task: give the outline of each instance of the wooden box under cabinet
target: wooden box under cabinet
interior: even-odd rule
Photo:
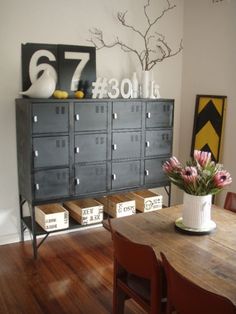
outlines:
[[[75,199],[97,197],[117,193],[164,186],[169,186],[169,182],[162,170],[162,163],[171,156],[172,150],[174,101],[170,99],[158,99],[154,100],[146,99],[84,99],[80,100],[68,99],[64,100],[50,99],[16,99],[17,152],[18,160],[19,191],[21,202],[26,201],[31,205],[33,210],[31,215],[34,223],[34,206],[41,204],[70,201]],[[24,214],[20,215],[24,223]],[[31,229],[37,230],[32,225]]]
[[[157,194],[152,192],[148,190],[140,190],[136,191],[127,193],[127,197],[128,196],[135,199],[136,205],[136,209],[142,212],[147,212],[157,210],[162,208],[162,199],[163,199],[162,195]]]
[[[69,224],[69,214],[67,210],[61,205],[57,203],[53,203],[55,204],[49,204],[36,206],[35,209],[35,219],[38,224],[47,232],[57,230],[68,228]]]
[[[104,212],[106,212],[109,216],[114,217],[118,217],[116,218],[128,216],[136,213],[136,207],[134,198],[127,196],[123,194],[116,194],[105,197],[95,199],[104,206]]]
[[[81,200],[69,201],[64,203],[64,207],[68,210],[71,217],[72,217],[82,225],[85,225],[97,223],[101,222],[103,219],[103,205],[97,201],[93,199],[79,199]]]

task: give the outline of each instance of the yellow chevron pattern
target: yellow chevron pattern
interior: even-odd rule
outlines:
[[[209,101],[213,101],[212,102],[214,105],[216,109],[222,117],[223,113],[222,99],[217,98],[205,97],[203,98],[201,98],[200,101],[198,110],[198,114],[204,109],[209,102]]]
[[[219,137],[215,131],[215,130],[210,121],[208,121],[201,129],[197,134],[195,140],[195,149],[200,150],[207,144],[209,147],[213,155],[217,160],[217,155],[219,143]]]

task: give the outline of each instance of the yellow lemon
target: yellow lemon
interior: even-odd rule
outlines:
[[[55,90],[53,94],[54,97],[58,99],[62,98],[61,97],[61,93],[63,93],[59,90]]]
[[[61,91],[61,98],[65,99],[68,98],[68,92],[64,91]]]
[[[75,92],[75,97],[77,98],[81,98],[79,99],[84,98],[85,94],[84,96],[84,92],[79,90],[80,91]]]
[[[55,90],[53,94],[54,97],[58,99],[64,99],[68,98],[68,93],[65,91],[59,90]]]

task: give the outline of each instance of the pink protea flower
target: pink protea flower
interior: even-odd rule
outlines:
[[[205,167],[211,160],[211,154],[212,153],[203,151],[195,150],[194,151],[194,159],[203,167]]]
[[[198,175],[197,169],[196,168],[191,166],[186,166],[188,167],[183,168],[181,172],[181,176],[183,179],[185,183],[192,183],[196,182]]]
[[[215,183],[216,187],[221,188],[231,183],[232,181],[232,179],[229,173],[225,170],[220,170],[222,171],[217,172],[214,177],[213,179]]]
[[[181,167],[181,165],[177,158],[173,156],[173,157],[170,158],[168,162],[167,160],[163,165],[162,167],[165,172],[168,173],[172,172],[176,170],[177,172]]]

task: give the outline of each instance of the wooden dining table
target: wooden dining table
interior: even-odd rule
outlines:
[[[232,301],[236,307],[236,214],[228,210],[212,205],[212,219],[216,224],[215,230],[208,234],[203,235],[195,234],[186,234],[176,229],[175,220],[182,216],[182,205],[177,205],[146,213],[142,213],[125,217],[111,219],[112,228],[128,239],[133,241],[152,246],[159,260],[161,251],[165,254],[173,266],[182,274],[198,285],[210,291],[226,297]],[[103,225],[108,228],[106,220]]]

